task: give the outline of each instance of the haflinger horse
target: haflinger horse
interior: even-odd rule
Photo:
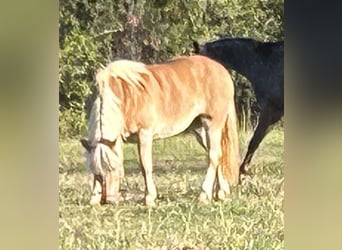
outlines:
[[[246,38],[228,38],[221,39],[201,45],[194,41],[194,53],[206,56],[219,62],[228,69],[232,69],[245,76],[251,83],[258,102],[261,108],[259,117],[259,121],[252,138],[248,146],[248,150],[240,167],[240,173],[248,173],[248,168],[254,153],[263,139],[275,123],[280,120],[284,113],[284,41],[274,42],[262,42]]]
[[[120,180],[123,176],[123,141],[136,142],[138,146],[141,166],[145,182],[145,204],[154,205],[157,194],[156,187],[152,178],[152,145],[154,139],[170,137],[185,132],[193,133],[198,141],[208,152],[209,164],[202,186],[202,191],[199,197],[200,202],[208,202],[215,198],[224,200],[230,191],[230,187],[239,183],[239,163],[240,159],[238,142],[237,121],[234,99],[234,85],[230,75],[224,67],[215,61],[203,56],[196,55],[188,57],[179,57],[160,64],[148,65],[138,62],[127,60],[114,61],[97,73],[96,78],[99,90],[99,94],[92,108],[88,126],[88,138],[80,140],[86,149],[88,167],[93,175],[93,182],[91,204],[118,203],[121,195],[119,190]]]

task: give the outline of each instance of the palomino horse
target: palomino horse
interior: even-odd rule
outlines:
[[[90,204],[110,202],[116,203],[120,200],[119,183],[123,175],[123,141],[137,142],[145,185],[145,201],[147,205],[153,205],[157,194],[156,189],[152,176],[152,147],[153,139],[170,137],[185,132],[193,133],[202,146],[208,151],[209,159],[209,164],[199,199],[203,202],[208,202],[215,196],[219,199],[224,199],[230,190],[230,186],[237,185],[239,178],[239,152],[237,128],[237,120],[234,99],[234,85],[228,71],[220,64],[206,57],[197,55],[189,57],[180,57],[161,64],[148,65],[138,62],[123,60],[114,61],[97,73],[96,77],[99,89],[99,94],[92,108],[88,128],[88,139],[81,139],[82,144],[87,150],[87,164],[94,177],[93,192]]]
[[[240,173],[246,173],[254,153],[262,140],[276,122],[280,120],[284,113],[284,42],[261,42],[250,39],[238,39],[222,39],[204,44],[200,46],[197,42],[194,42],[195,53],[207,56],[223,64],[227,69],[230,68],[245,76],[251,83],[258,101],[261,107],[258,125],[250,142],[248,148],[246,155],[240,167]]]

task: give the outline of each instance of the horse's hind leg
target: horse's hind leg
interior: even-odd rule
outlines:
[[[208,151],[209,141],[208,135],[208,131],[210,120],[210,118],[201,116],[203,117],[197,117],[190,126],[187,131],[194,135],[196,139],[203,148],[207,151]]]
[[[194,130],[193,129],[193,134],[194,134],[196,139],[203,148],[207,151],[208,149],[208,144],[209,144],[207,128],[203,127],[199,128],[198,128]]]
[[[207,170],[207,173],[203,182],[202,187],[202,192],[200,195],[199,200],[202,202],[207,203],[207,202],[212,200],[214,183],[217,175],[217,169],[221,155],[221,148],[220,144],[221,138],[221,129],[213,129],[212,127],[208,130],[209,142],[209,166]]]
[[[264,105],[260,113],[259,122],[251,140],[248,147],[248,150],[244,159],[240,167],[240,174],[244,174],[248,173],[248,172],[247,168],[250,163],[254,153],[265,136],[271,129],[273,124],[280,120],[280,119],[283,114],[283,112],[279,110],[276,110],[269,105]]]
[[[142,168],[142,170],[145,182],[145,201],[146,205],[151,206],[155,205],[154,201],[157,195],[156,189],[155,185],[153,181],[152,174],[153,167],[152,162],[152,152],[153,136],[149,131],[145,130],[141,130],[139,133],[139,141],[138,145],[140,160]]]

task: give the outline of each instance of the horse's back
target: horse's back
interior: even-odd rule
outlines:
[[[171,60],[161,64],[157,64],[149,66],[149,69],[153,72],[156,77],[165,78],[164,84],[174,84],[180,81],[183,88],[192,88],[192,91],[198,90],[202,92],[206,88],[214,88],[216,89],[221,87],[224,89],[228,89],[234,86],[230,74],[224,66],[217,62],[205,56],[198,55],[188,56],[177,57]]]
[[[163,94],[167,94],[178,95],[178,99],[206,99],[221,98],[226,100],[231,98],[234,93],[234,85],[228,71],[219,63],[207,57],[199,55],[195,55],[193,56],[175,58],[164,64],[152,65],[150,69],[154,75],[159,80],[159,84],[165,90]]]

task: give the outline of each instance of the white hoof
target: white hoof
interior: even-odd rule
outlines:
[[[211,200],[205,192],[202,192],[199,197],[198,199],[200,203],[207,204],[211,201]]]
[[[91,197],[90,204],[91,205],[95,205],[100,204],[101,198],[101,196],[99,195],[94,195]]]
[[[145,204],[149,207],[155,207],[156,205],[155,201],[155,197],[150,196],[152,195],[147,195],[145,199]]]
[[[226,200],[229,193],[230,192],[226,192],[222,190],[219,190],[217,194],[217,198],[220,200]]]

